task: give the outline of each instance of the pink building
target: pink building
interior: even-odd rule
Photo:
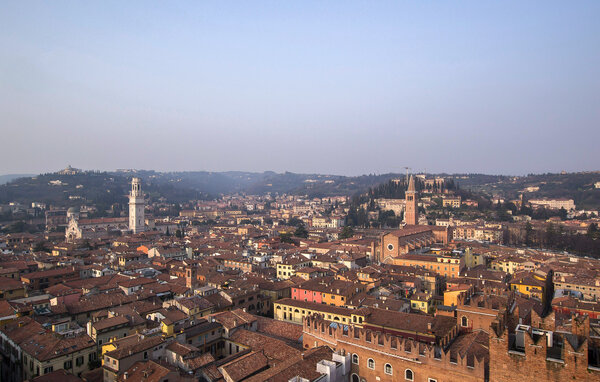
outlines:
[[[292,288],[291,297],[292,299],[317,303],[322,303],[322,294],[319,292],[299,288],[295,287],[296,288]]]

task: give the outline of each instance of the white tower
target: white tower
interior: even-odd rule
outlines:
[[[129,197],[129,229],[134,233],[143,232],[145,227],[144,212],[144,208],[145,204],[143,194],[141,188],[141,178],[132,178],[132,185]]]

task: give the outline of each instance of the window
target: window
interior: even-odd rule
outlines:
[[[148,359],[148,354],[146,350],[144,353],[144,359]]]
[[[408,369],[406,369],[405,372],[405,380],[412,381],[414,380],[414,375],[412,370]]]
[[[468,320],[466,316],[462,316],[461,321],[461,326],[463,327],[467,327],[468,325]]]
[[[387,248],[389,251],[393,251],[394,247],[393,244],[389,243],[391,244],[388,244]]]
[[[352,363],[358,365],[359,363],[359,356],[357,354],[353,354],[352,357]]]
[[[432,378],[428,378],[428,382],[437,382],[437,380]]]
[[[78,366],[78,367],[82,365],[83,365],[84,361],[84,357],[82,356],[80,356],[76,358],[76,366]]]
[[[375,369],[375,361],[373,359],[369,358],[367,364],[368,368],[371,369]]]
[[[393,375],[393,371],[392,366],[388,363],[389,364],[385,364],[384,370],[385,374],[389,375]]]
[[[49,373],[53,371],[53,366],[49,366],[49,367],[44,368],[44,374],[45,374]]]

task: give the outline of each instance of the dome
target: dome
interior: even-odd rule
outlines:
[[[78,213],[80,212],[80,208],[78,207],[70,207],[69,209],[68,207],[67,213],[70,214],[74,213]]]

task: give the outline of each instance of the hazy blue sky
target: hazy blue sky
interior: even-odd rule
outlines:
[[[55,171],[69,164],[86,169],[138,168],[162,170],[264,170],[345,174],[404,172],[403,166],[434,172],[476,172],[512,174],[553,171],[599,170],[600,155],[600,1],[416,1],[408,2],[390,1],[246,1],[0,1],[0,173]]]

